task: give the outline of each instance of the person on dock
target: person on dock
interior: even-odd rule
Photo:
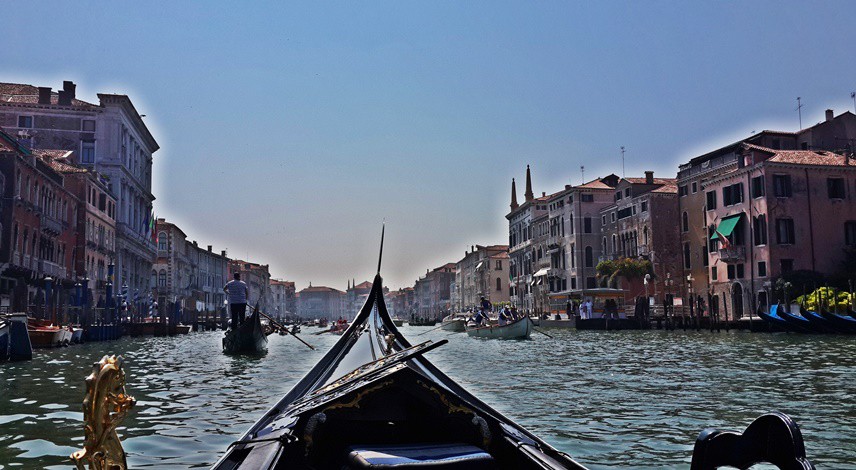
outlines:
[[[246,283],[240,279],[240,273],[236,272],[234,275],[234,279],[226,284],[223,289],[227,294],[229,298],[231,318],[231,326],[233,330],[236,329],[244,322],[247,304],[248,294],[248,287]]]

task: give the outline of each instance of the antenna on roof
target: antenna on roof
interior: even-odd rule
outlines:
[[[626,178],[625,165],[625,148],[626,147],[622,146],[620,147],[622,162],[622,178]]]
[[[796,100],[797,98],[798,105],[796,109],[798,111],[799,119],[799,126],[800,130],[802,130],[801,117],[801,109],[803,106],[801,103],[801,97],[797,97]]]
[[[854,111],[856,111],[856,91],[854,91],[850,93],[850,95],[854,102]]]
[[[382,233],[381,238],[380,249],[378,265],[377,273],[378,275],[380,274],[382,258],[383,246],[385,231],[385,219],[384,219],[382,227]]]

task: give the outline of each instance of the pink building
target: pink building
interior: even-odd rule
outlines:
[[[769,304],[771,286],[779,276],[793,270],[810,270],[828,274],[837,271],[844,248],[856,245],[856,162],[844,155],[818,150],[778,150],[751,144],[742,144],[738,156],[738,164],[730,171],[713,176],[704,183],[710,286],[707,294],[712,313],[718,313],[720,318],[737,319]]]

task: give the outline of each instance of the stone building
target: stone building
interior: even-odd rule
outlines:
[[[349,280],[345,295],[345,300],[346,304],[344,308],[347,319],[353,318],[358,312],[365,302],[371,290],[372,284],[370,281],[364,281],[358,284],[353,281]],[[384,287],[385,292],[389,290]]]
[[[324,286],[312,286],[310,282],[310,286],[301,290],[298,297],[298,313],[301,318],[312,319],[322,318],[334,321],[344,316],[345,293],[337,289]]]
[[[611,175],[593,180],[577,186],[568,185],[562,190],[549,195],[542,192],[542,197],[536,199],[531,189],[531,174],[528,166],[525,199],[523,204],[517,204],[515,181],[512,181],[511,211],[506,217],[509,221],[509,246],[511,287],[510,301],[523,311],[547,311],[564,312],[567,298],[556,294],[597,285],[595,269],[600,253],[601,209],[613,203],[614,189],[618,182],[618,176]]]
[[[38,156],[12,136],[0,130],[0,191],[3,195],[0,210],[0,277],[3,295],[0,299],[3,306],[18,311],[32,312],[42,316],[52,313],[57,309],[45,311],[44,306],[50,289],[52,306],[67,306],[76,278],[74,268],[77,240],[78,200],[65,186],[63,174],[55,170],[47,160]]]
[[[666,297],[681,297],[681,285],[677,282],[682,274],[681,253],[676,248],[679,244],[679,228],[675,223],[678,218],[677,189],[675,178],[655,178],[652,171],[647,171],[644,178],[622,178],[614,189],[613,196],[614,203],[601,209],[600,261],[626,258],[651,260],[654,273],[647,288],[641,278],[636,280],[620,279],[616,287],[625,289],[625,303],[632,305],[635,298],[647,295],[654,298],[661,304]]]
[[[488,246],[472,245],[470,251],[465,251],[464,257],[455,264],[455,277],[453,305],[453,309],[460,311],[477,307],[482,296],[493,304],[506,303],[510,301],[508,245],[492,245]]]
[[[704,190],[706,195],[705,217],[706,235],[708,244],[709,288],[705,293],[709,296],[711,310],[723,318],[736,319],[769,305],[773,283],[780,276],[794,270],[801,270],[832,274],[839,269],[845,248],[856,247],[856,163],[851,156],[820,150],[781,150],[744,142],[735,152],[738,161],[726,171],[721,171],[705,180]]]
[[[108,187],[117,201],[116,222],[116,266],[115,285],[127,285],[131,291],[149,292],[151,268],[157,254],[148,226],[154,198],[151,192],[152,156],[159,146],[127,95],[98,94],[99,105],[76,98],[76,84],[66,80],[61,90],[55,92],[49,87],[38,87],[24,84],[0,83],[0,125],[27,146],[37,149],[73,150],[76,159],[73,163],[96,171],[106,178]]]
[[[195,314],[194,318],[202,321],[213,320],[226,320],[224,285],[229,281],[229,260],[224,250],[218,253],[214,251],[212,245],[208,245],[207,249],[200,247],[196,241],[187,242],[187,247],[192,269],[191,280],[191,287],[192,305],[189,301],[185,307]]]
[[[115,222],[116,200],[110,191],[103,176],[93,171],[70,163],[73,159],[72,151],[60,150],[35,150],[34,153],[50,164],[53,169],[64,175],[64,185],[76,197],[77,211],[77,220],[72,222],[77,233],[77,239],[73,255],[74,273],[77,282],[84,283],[89,287],[88,299],[92,305],[103,305],[106,300],[106,286],[108,279],[108,267],[115,258]]]
[[[406,319],[415,313],[414,300],[415,296],[413,287],[405,287],[394,291],[390,291],[386,296],[386,302],[390,315],[394,318]]]
[[[677,181],[679,192],[679,209],[682,220],[686,219],[687,230],[681,232],[681,250],[689,250],[689,262],[682,276],[687,284],[687,289],[699,293],[709,292],[709,277],[708,238],[706,219],[706,210],[708,194],[704,187],[707,181],[721,174],[734,171],[742,161],[742,143],[757,145],[776,150],[827,150],[840,153],[852,151],[856,142],[856,115],[848,111],[835,116],[832,110],[827,110],[825,120],[815,125],[797,132],[766,130],[694,158],[678,167]]]
[[[438,319],[448,314],[451,308],[451,292],[455,279],[455,263],[449,263],[431,270],[426,270],[426,275],[417,280],[414,287],[414,310],[416,315],[423,318]]]
[[[231,280],[235,272],[241,273],[241,280],[247,284],[249,289],[248,307],[254,306],[258,304],[260,309],[264,312],[270,314],[273,307],[270,286],[270,278],[269,265],[263,265],[240,260],[230,260],[229,265],[229,279]]]
[[[291,319],[297,316],[297,311],[295,283],[291,281],[280,280],[276,279],[270,279],[271,299],[274,306],[270,314],[282,320]]]

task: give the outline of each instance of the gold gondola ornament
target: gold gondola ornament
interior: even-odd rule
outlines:
[[[125,372],[123,368],[123,357],[113,355],[105,356],[98,362],[93,364],[93,371],[86,379],[86,394],[83,401],[85,432],[84,448],[70,456],[78,469],[83,470],[87,467],[91,470],[127,470],[126,456],[117,433],[116,429],[127,413],[135,405],[136,400],[125,393]]]

